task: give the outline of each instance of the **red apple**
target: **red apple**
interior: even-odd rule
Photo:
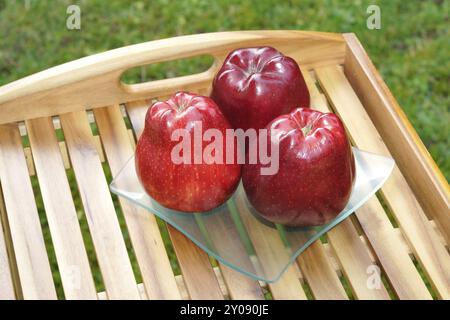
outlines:
[[[259,129],[263,128],[272,120],[281,114],[285,114],[298,107],[309,107],[310,97],[308,90],[298,64],[291,58],[284,55],[272,47],[259,47],[238,49],[230,53],[225,60],[223,65],[214,78],[211,96],[218,105],[231,124],[236,128],[246,129],[250,128]]]
[[[337,216],[347,204],[351,193],[355,175],[355,166],[352,151],[342,123],[336,115],[329,113],[324,113],[306,108],[298,108],[289,114],[280,116],[268,124],[268,144],[270,144],[270,134],[278,131],[279,143],[279,171],[272,175],[261,175],[261,163],[243,165],[243,185],[249,200],[256,210],[266,219],[272,222],[292,226],[317,226],[328,222]]]
[[[233,193],[240,179],[241,169],[236,160],[233,164],[226,164],[225,157],[226,153],[234,150],[227,150],[224,140],[219,142],[224,145],[222,164],[218,160],[212,163],[203,157],[205,149],[210,143],[203,140],[202,134],[209,129],[215,129],[222,134],[225,140],[225,130],[232,127],[211,98],[183,92],[179,92],[165,102],[155,102],[147,112],[145,122],[145,128],[137,144],[135,162],[137,174],[146,192],[161,205],[173,209],[186,212],[199,212],[211,210],[226,201]],[[182,141],[181,135],[174,139],[173,134],[178,128],[180,132],[185,132],[191,147],[174,153]],[[190,163],[175,161],[173,156],[177,155],[189,157]],[[200,139],[199,149],[195,150],[194,143],[195,139]],[[201,162],[195,161],[198,156]]]

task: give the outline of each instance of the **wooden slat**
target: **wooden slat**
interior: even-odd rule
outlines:
[[[35,174],[35,169],[34,165],[32,152],[30,147],[25,147],[24,150],[25,155],[30,176],[34,176]],[[71,167],[67,149],[65,141],[60,141],[58,142],[63,161],[64,167],[65,169],[69,169]],[[95,143],[100,159],[101,163],[105,161],[103,149],[101,144],[100,137],[98,136],[94,136]]]
[[[274,284],[269,285],[273,294],[276,299],[306,299],[306,296],[302,288],[298,279],[294,274],[293,270],[290,268],[282,278],[281,280]],[[143,122],[148,104],[148,101],[143,101],[139,102],[133,102],[127,104],[127,108],[131,121],[133,125],[134,129],[138,136],[143,129]],[[281,240],[277,235],[279,242]],[[281,247],[284,251],[284,246]],[[176,245],[174,242],[174,248]],[[230,281],[226,284],[230,284]]]
[[[139,138],[144,129],[144,124],[146,113],[148,108],[151,104],[151,99],[143,100],[126,103],[125,106],[134,132],[137,138]]]
[[[175,280],[178,286],[178,289],[181,295],[181,299],[184,300],[189,300],[190,298],[189,294],[186,289],[183,277],[182,275],[177,275],[176,277],[175,275]],[[223,283],[223,279],[220,278],[220,272],[217,267],[214,267],[213,269],[219,283],[219,285],[224,295],[227,295],[226,290],[225,284]],[[141,284],[138,284],[138,289],[142,299],[144,300],[148,299],[145,288],[143,283],[139,283]],[[98,295],[100,300],[105,300],[107,299],[106,292],[99,292]]]
[[[380,288],[375,288],[367,286],[369,274],[367,272],[368,268],[373,265],[373,260],[371,259],[367,249],[361,241],[350,219],[346,219],[328,233],[328,239],[332,248],[333,248],[347,278],[355,294],[358,299],[390,299],[390,298],[380,278]]]
[[[398,237],[383,209],[377,198],[374,196],[363,206],[357,210],[356,214],[357,218],[376,253],[377,257],[388,277],[395,291],[400,299],[430,299],[431,296],[421,278],[402,243],[398,242]],[[315,81],[309,74],[305,74],[305,79],[312,95],[313,107],[323,112],[332,112],[324,95],[320,93],[315,85]]]
[[[207,254],[203,250],[196,246],[183,234],[172,227],[171,225],[167,224],[168,231],[173,244],[188,291],[192,299],[221,300],[223,299],[223,295],[216,277],[211,265]]]
[[[297,262],[302,272],[311,288],[316,299],[346,299],[348,298],[336,273],[333,269],[320,241],[316,241],[303,253],[297,258]],[[326,103],[323,96],[318,91],[306,68],[302,67],[303,74],[311,96],[311,103],[313,107]]]
[[[121,197],[118,198],[120,202],[131,240],[140,269],[148,299],[181,299],[161,235],[155,217],[147,211],[142,208],[135,205]],[[119,106],[117,105],[111,107],[99,108],[94,111],[97,124],[110,169],[113,176],[117,175],[118,173],[134,153],[134,148],[126,128]],[[127,186],[120,186],[124,188]]]
[[[332,266],[328,256],[320,240],[318,240],[313,243],[303,252],[297,257],[297,262],[302,273],[311,288],[315,299],[322,300],[344,300],[348,299],[346,294],[336,272]]]
[[[344,38],[347,44],[347,49],[344,66],[345,74],[381,135],[385,144],[387,145],[416,196],[425,212],[434,218],[440,227],[448,245],[450,245],[450,188],[448,183],[433,160],[403,111],[367,55],[364,49],[354,34],[344,34]]]
[[[264,296],[261,288],[258,282],[239,272],[228,267],[221,263],[219,263],[219,267],[222,275],[224,279],[224,282],[232,300],[263,300]]]
[[[28,171],[30,175],[30,176],[34,176],[36,173],[35,171],[33,159],[30,147],[25,147],[24,149],[24,153],[26,160]]]
[[[399,245],[397,249],[402,250],[406,252],[413,257],[413,254],[402,233],[399,228],[394,228],[393,236],[392,237],[396,240],[392,240],[388,237],[387,244],[388,246],[392,241],[393,243],[397,242]],[[337,261],[335,256],[329,243],[323,243],[323,247],[330,261],[332,268],[339,274],[341,274],[342,267],[340,266],[338,261]],[[365,234],[359,236],[361,240],[365,246],[372,246],[372,243],[369,242]],[[373,250],[369,250],[369,254],[374,264],[378,259]],[[393,261],[396,262],[395,258]]]
[[[345,292],[343,296],[342,294],[343,290],[342,291],[342,286],[339,281],[339,280],[335,274],[331,274],[327,275],[331,278],[334,278],[335,281],[331,283],[333,284],[337,284],[341,291],[336,291],[338,292],[337,295],[338,296],[341,298],[345,298]],[[314,279],[312,278],[307,280],[309,282],[311,281],[314,282]],[[277,288],[277,285],[271,285],[269,286]],[[301,287],[297,280],[298,287],[301,289]],[[365,270],[364,268],[364,275],[366,275]],[[320,296],[321,296],[319,292],[317,295]],[[277,296],[275,293],[274,296]],[[140,117],[144,117],[143,115]],[[328,270],[330,269],[326,269],[324,270]],[[291,285],[295,285],[295,283]],[[271,287],[272,291],[274,291],[273,289],[272,289]],[[292,283],[292,281],[289,282]],[[325,295],[326,294],[322,295],[325,296]],[[288,278],[290,277],[285,277]],[[274,290],[277,291],[276,289]],[[360,245],[362,245],[361,243]],[[338,288],[337,290],[339,290]],[[288,292],[287,294],[289,294]],[[277,236],[278,238],[278,235]],[[280,297],[281,299],[281,296]]]
[[[230,293],[224,279],[223,273],[222,272],[220,266],[218,267],[213,267],[213,270],[218,281],[222,294],[225,299],[230,299]]]
[[[17,124],[0,125],[0,178],[9,226],[23,294],[24,299],[56,299],[56,293],[43,237],[37,209],[29,176]]]
[[[0,300],[13,300],[16,298],[15,295],[12,274],[11,270],[10,263],[8,256],[6,244],[3,232],[3,226],[0,218]],[[0,201],[2,201],[1,196],[0,197]],[[1,202],[0,206],[2,206]]]
[[[395,167],[390,177],[381,189],[382,194],[387,203],[398,222],[412,248],[415,255],[421,263],[435,290],[441,298],[450,298],[450,257],[446,249],[439,240],[438,236],[431,226],[408,184],[399,169]],[[334,108],[344,122],[351,137],[357,146],[365,150],[389,156],[390,153],[358,98],[352,89],[342,70],[336,66],[316,68],[318,78]]]
[[[401,234],[395,232],[390,222],[385,214],[382,206],[376,197],[372,197],[367,203],[358,210],[357,214],[358,220],[370,242],[370,243],[377,255],[377,259],[380,263],[397,295],[401,299],[432,299],[430,294],[408,254],[407,247],[400,239]]]
[[[328,239],[332,246],[342,266],[350,284],[356,296],[361,299],[388,299],[389,296],[383,284],[379,290],[374,290],[367,287],[367,269],[372,263],[368,250],[360,240],[355,228],[348,218],[328,233]],[[304,71],[304,77],[311,95],[311,107],[322,112],[330,112],[325,98],[321,95],[316,86],[314,81],[308,73]]]
[[[279,269],[279,261],[289,261],[288,252],[283,243],[277,230],[263,224],[257,220],[249,210],[246,203],[241,190],[235,200],[239,212],[243,223],[251,240],[257,256],[261,263],[263,270],[269,274]],[[299,280],[297,273],[293,265],[288,268],[278,281],[268,284],[274,299],[278,299],[282,300],[289,299],[300,299],[304,300],[307,298]]]
[[[186,287],[186,285],[183,279],[181,274],[176,276],[175,277],[176,283],[177,283],[180,294],[182,300],[189,300],[190,298],[189,293]]]
[[[199,218],[205,226],[208,237],[217,252],[220,252],[225,260],[239,261],[240,267],[248,271],[254,272],[254,267],[250,258],[243,244],[240,239],[238,231],[232,220],[229,211],[210,216],[206,219]],[[260,285],[257,281],[230,268],[219,262],[219,267],[221,271],[229,292],[232,299],[246,300],[253,299],[264,299]],[[225,207],[223,210],[227,210]]]
[[[108,297],[112,299],[139,299],[139,294],[128,255],[112,200],[91,131],[85,111],[71,113],[65,114],[60,117],[76,179],[96,253]]]
[[[17,267],[17,262],[15,258],[13,245],[6,210],[1,186],[0,182],[0,222],[2,225],[3,238],[8,260],[9,268],[9,273],[11,277],[15,293],[15,298],[19,300],[23,299],[23,295],[22,290],[20,283],[20,279]]]
[[[92,108],[101,107],[127,101],[139,100],[149,96],[159,96],[179,90],[191,90],[195,88],[208,86],[220,66],[222,57],[232,50],[237,48],[267,45],[271,45],[293,57],[301,59],[302,63],[312,66],[323,65],[327,63],[342,63],[345,55],[345,44],[341,34],[336,34],[290,30],[278,31],[241,31],[191,35],[153,41],[116,49],[87,57],[61,65],[0,87],[0,124],[83,110],[86,105]],[[200,55],[213,55],[218,63],[213,64],[207,71],[197,74],[125,86],[120,80],[122,74],[129,69],[138,66],[191,57]]]
[[[211,266],[208,256],[200,249],[189,240],[176,229],[168,225],[168,231],[180,265],[187,288],[192,299],[198,299],[202,298],[209,299],[224,299],[221,293]],[[145,115],[149,104],[148,101],[136,101],[138,102],[127,103],[126,108],[136,136],[140,136],[144,128]],[[204,283],[196,283],[200,281]],[[206,286],[203,284],[209,284]]]
[[[56,256],[66,299],[96,299],[97,295],[77,216],[61,155],[52,121],[50,117],[28,120],[26,124],[32,150],[42,196]]]
[[[257,281],[252,280],[248,277],[243,275],[219,262],[219,266],[232,299],[263,299],[262,291]],[[223,220],[219,219],[215,223],[211,222],[211,219],[208,219],[209,223],[208,228],[211,237],[222,234],[224,226],[221,224]],[[231,235],[227,238],[227,242],[221,241],[214,241],[224,248],[229,247],[239,248],[240,242],[238,235]],[[245,251],[245,249],[241,247],[239,251],[233,254],[239,254],[242,260],[249,258]],[[172,96],[166,96],[162,97],[158,97],[158,101],[164,101],[170,98]],[[206,94],[206,89],[197,90],[199,94]],[[227,232],[232,232],[236,230],[227,230]]]

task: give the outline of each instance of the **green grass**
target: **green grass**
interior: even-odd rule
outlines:
[[[335,0],[279,1],[262,0],[249,2],[223,0],[215,1],[192,0],[186,1],[155,0],[148,2],[111,0],[107,2],[98,0],[80,1],[14,1],[0,0],[0,85],[5,84],[44,69],[91,54],[131,44],[179,35],[229,30],[272,29],[298,29],[356,33],[433,157],[448,180],[450,176],[450,103],[449,98],[450,50],[448,21],[450,1],[339,1]],[[125,82],[136,82],[198,72],[206,69],[212,63],[210,56],[131,70],[124,77]],[[81,8],[81,31],[66,30],[66,9],[69,4],[78,4]],[[381,7],[382,30],[367,30],[366,25],[368,4],[377,4]],[[98,288],[102,290],[102,283],[91,241],[86,235],[85,241]],[[72,170],[67,171],[78,211],[82,209]],[[50,243],[42,202],[39,196],[37,201],[46,239]],[[163,234],[175,272],[180,272],[165,230]],[[114,197],[114,203],[118,209],[122,228],[126,231],[117,201]],[[52,269],[57,269],[54,254],[50,254]],[[87,235],[87,223],[81,218],[80,225]],[[35,192],[39,193],[37,181],[34,177],[33,184]],[[105,166],[105,176],[110,179],[109,169]],[[137,277],[139,276],[134,257],[132,257]],[[127,247],[131,245],[125,231]],[[60,282],[56,270],[55,281]],[[159,221],[162,231],[165,224]]]
[[[0,84],[5,84],[46,68],[88,55],[131,44],[178,35],[227,30],[262,29],[296,29],[341,32],[355,32],[360,39],[427,147],[446,177],[450,179],[450,125],[449,96],[450,50],[448,20],[450,6],[448,1],[339,1],[335,0],[275,1],[262,0],[244,3],[236,0],[206,1],[201,0],[179,1],[125,1],[112,0],[107,3],[99,0],[81,1],[12,1],[0,0]],[[126,81],[161,78],[205,69],[212,60],[207,58],[199,58],[187,63],[175,62],[167,66],[133,71],[127,74]],[[65,23],[67,17],[66,9],[69,4],[79,4],[81,9],[81,30],[66,30]],[[381,30],[367,30],[366,25],[368,4],[379,4],[381,9]]]

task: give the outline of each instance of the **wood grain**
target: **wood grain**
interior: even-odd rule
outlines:
[[[224,299],[223,295],[216,277],[211,265],[207,254],[201,249],[195,245],[184,235],[167,223],[168,231],[174,247],[180,266],[186,286],[191,298],[195,300],[199,299],[210,300],[220,300]]]
[[[441,229],[447,244],[450,245],[450,188],[447,181],[439,169],[406,116],[354,34],[343,34],[347,44],[347,50],[344,67],[345,74],[362,103],[386,145],[395,159],[399,167],[415,194],[425,212],[435,219]]]
[[[240,190],[235,200],[241,219],[247,231],[263,271],[265,275],[271,277],[279,271],[282,263],[289,260],[288,251],[283,243],[277,230],[271,227],[265,225],[257,220],[249,210],[248,206],[244,197],[244,191]],[[274,299],[281,300],[290,300],[297,299],[306,300],[306,295],[302,287],[295,269],[293,265],[290,265],[280,279],[273,283],[267,283]]]
[[[113,173],[121,167],[126,156],[132,154],[134,141],[119,119],[117,103],[127,102],[127,110],[137,137],[142,130],[146,107],[142,99],[165,96],[184,89],[208,95],[211,80],[227,53],[238,46],[271,45],[300,62],[303,71],[315,69],[324,90],[334,109],[343,120],[355,145],[365,150],[393,156],[399,165],[380,192],[401,228],[393,228],[380,202],[374,197],[356,212],[358,226],[347,220],[329,233],[329,244],[315,243],[296,260],[304,280],[309,284],[315,298],[345,299],[337,276],[341,271],[346,275],[357,298],[388,298],[384,287],[374,292],[364,287],[367,277],[365,265],[380,264],[397,296],[402,299],[427,299],[431,297],[408,254],[416,256],[439,298],[450,299],[450,258],[446,246],[450,245],[450,187],[365,52],[355,35],[292,31],[249,31],[204,34],[153,41],[109,51],[64,64],[0,87],[0,124],[29,119],[28,127],[33,127],[32,148],[22,148],[17,124],[0,125],[0,179],[4,195],[3,221],[10,267],[5,269],[5,251],[0,240],[0,296],[6,292],[11,297],[11,284],[3,291],[2,283],[13,277],[16,297],[29,299],[56,298],[54,286],[29,176],[37,172],[57,256],[67,298],[77,297],[75,288],[68,283],[67,271],[71,261],[80,261],[84,249],[79,247],[69,253],[69,243],[79,243],[75,222],[71,220],[73,209],[55,142],[50,133],[48,119],[34,119],[62,114],[64,132],[70,143],[58,142],[64,168],[70,168],[72,162],[107,291],[101,298],[153,298],[160,297],[225,298],[261,298],[261,290],[255,282],[220,264],[218,269],[212,268],[207,255],[172,227],[168,227],[184,277],[173,276],[155,223],[137,224],[134,206],[121,203],[144,280],[142,287],[136,284],[101,165],[104,160],[103,148],[98,137],[93,137],[88,123],[94,121],[91,110],[87,119],[85,108],[99,108],[94,112],[102,124],[101,133],[107,157]],[[122,73],[133,67],[204,54],[214,56],[214,63],[209,70],[198,74],[126,86],[119,81]],[[298,270],[293,266],[279,282],[268,286],[275,299],[307,298],[300,284]],[[257,255],[282,258],[284,245],[265,230],[251,230],[251,236],[258,248]],[[329,110],[327,99],[315,86],[314,79],[305,74],[314,106],[320,110]],[[265,242],[265,236],[275,243],[276,251]],[[86,268],[83,278],[90,279]],[[12,270],[10,276],[1,270]],[[83,296],[92,294],[92,287]]]
[[[240,268],[250,272],[255,273],[255,269],[247,251],[240,238],[239,233],[235,225],[229,212],[219,212],[206,218],[199,217],[204,225],[209,239],[214,251],[218,253],[224,260],[238,263]],[[224,280],[232,299],[246,300],[253,299],[264,299],[261,288],[258,282],[245,275],[234,270],[219,262],[219,267],[223,275]],[[224,206],[223,211],[230,210]]]
[[[347,296],[338,277],[338,276],[331,264],[328,257],[324,252],[323,244],[319,241],[316,241],[302,253],[297,257],[297,262],[301,271],[311,288],[316,299],[329,299],[338,300],[347,299]],[[326,101],[323,96],[318,91],[313,80],[309,74],[306,67],[302,65],[301,69],[310,94],[311,104],[315,109],[322,108],[326,105]],[[302,237],[302,235],[289,234],[288,238],[291,239],[294,237]],[[298,238],[295,242],[299,242]],[[302,242],[306,240],[302,238]]]
[[[128,229],[130,237],[140,269],[148,299],[181,299],[177,286],[157,223],[154,215],[124,199],[120,197],[118,197]],[[118,105],[95,109],[94,113],[101,138],[111,172],[114,177],[118,173],[134,153],[134,147],[131,141],[124,122],[120,109]],[[127,186],[120,186],[124,188]]]
[[[192,299],[223,299],[222,295],[210,263],[208,255],[194,244],[177,230],[169,225],[166,225],[183,274],[187,289]],[[149,105],[149,101],[138,101],[126,104],[126,109],[130,119],[136,136],[139,137],[144,129],[144,119]]]
[[[401,299],[430,299],[431,296],[416,269],[408,254],[407,247],[403,246],[390,222],[377,198],[374,195],[368,202],[359,209],[355,213],[362,228],[377,256],[376,258],[370,258],[373,262],[378,261],[388,277],[397,295]],[[320,93],[315,84],[315,80],[309,73],[305,75],[305,80],[312,96],[313,107],[323,112],[332,112],[324,94]]]
[[[0,219],[0,300],[13,300],[16,298],[14,288],[13,280],[13,276],[11,271],[10,262],[8,256],[6,244],[4,235],[3,230],[3,225]]]
[[[0,183],[0,221],[2,225],[2,230],[4,238],[4,242],[6,249],[8,255],[9,273],[11,277],[15,293],[15,298],[19,300],[23,299],[23,295],[22,290],[20,283],[20,278],[17,266],[17,262],[15,258],[14,250],[14,246],[12,241],[11,232],[8,220],[2,190]]]
[[[317,66],[329,63],[342,63],[345,53],[345,44],[340,34],[288,30],[290,31],[252,31],[224,32],[184,36],[148,42],[125,47],[90,56],[55,67],[0,87],[0,124],[16,121],[83,110],[83,106],[98,107],[142,99],[151,96],[159,96],[179,90],[190,90],[195,87],[207,87],[219,67],[224,56],[233,49],[245,46],[271,45],[301,61],[303,65]],[[209,70],[199,74],[132,85],[124,85],[119,79],[126,70],[138,66],[196,56],[206,54],[215,56],[216,62]],[[41,108],[33,108],[37,104]]]
[[[399,232],[395,232],[390,222],[385,214],[382,206],[376,197],[371,197],[357,212],[358,220],[362,227],[365,234],[368,238],[377,256],[376,258],[385,272],[391,285],[399,298],[408,300],[421,299],[419,300],[431,299],[431,296],[423,281],[409,256],[408,247],[402,238],[404,236]]]
[[[342,266],[342,270],[346,276],[357,298],[366,300],[371,299],[381,299],[386,300],[390,298],[380,278],[376,281],[379,281],[379,287],[372,287],[368,285],[370,273],[367,271],[375,267],[374,262],[370,257],[366,248],[361,242],[355,229],[350,220],[346,219],[333,229],[328,232],[328,237],[331,246],[334,250],[339,261]],[[347,248],[353,248],[350,250]]]
[[[421,263],[435,290],[441,298],[450,298],[450,257],[446,249],[439,240],[438,236],[431,226],[428,220],[413,193],[399,169],[395,167],[390,177],[381,189],[381,193],[392,211],[412,248],[415,255]],[[316,68],[317,75],[322,87],[332,104],[333,108],[343,121],[355,145],[365,150],[383,155],[390,156],[390,153],[358,98],[352,89],[342,70],[336,66]]]
[[[108,297],[112,299],[140,299],[131,265],[122,235],[117,217],[97,151],[85,111],[60,115],[61,122],[75,175],[92,239]]]
[[[71,168],[71,166],[68,153],[67,148],[65,141],[59,141],[58,143],[62,158],[63,162],[64,168],[67,169]],[[34,176],[36,174],[34,164],[32,152],[30,147],[25,147],[24,150],[25,155],[30,176]],[[100,158],[100,161],[103,163],[105,160],[105,158],[102,145],[99,136],[94,136],[95,144],[98,153]]]
[[[261,288],[258,281],[252,279],[248,276],[241,273],[219,262],[219,267],[225,283],[230,299],[235,300],[264,300],[264,296]]]
[[[56,299],[56,293],[44,241],[32,187],[27,168],[19,131],[16,124],[0,126],[0,177],[6,210],[21,286],[23,299]]]
[[[41,192],[52,239],[65,296],[66,299],[96,299],[97,295],[77,216],[59,147],[51,117],[29,120],[26,124],[32,150]]]
[[[186,289],[183,277],[182,275],[176,275],[175,278],[177,284],[181,295],[182,300],[189,300],[190,298],[189,294]],[[223,279],[220,278],[220,272],[217,267],[214,267],[213,269],[219,283],[222,293],[226,292],[226,288],[224,282],[223,284]],[[141,284],[138,284],[138,289],[142,299],[144,300],[148,299],[145,288],[143,283],[139,283]],[[106,292],[102,291],[104,292],[99,292],[98,295],[100,300],[105,300],[107,299]]]
[[[318,240],[313,243],[303,252],[297,257],[297,262],[302,273],[311,288],[315,299],[322,300],[344,300],[348,299],[347,295],[344,290],[342,285],[335,270],[332,266],[328,256],[320,240]]]
[[[349,218],[338,225],[328,233],[328,239],[336,254],[352,288],[355,295],[361,299],[388,299],[389,297],[385,288],[382,284],[378,290],[373,290],[367,286],[367,268],[373,264],[373,260],[370,257],[368,250],[360,240],[356,230]],[[308,72],[304,72],[304,77],[311,95],[311,107],[322,112],[329,112],[331,111],[326,100],[318,90],[313,79]],[[335,281],[329,283],[336,283],[336,279]]]

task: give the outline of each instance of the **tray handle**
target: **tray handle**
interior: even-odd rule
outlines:
[[[207,87],[221,61],[228,52],[236,48],[263,45],[272,45],[306,65],[313,65],[317,63],[343,63],[345,52],[345,44],[341,34],[291,30],[275,31],[242,31],[199,34],[152,41],[120,48],[93,55],[54,67],[0,87],[0,124],[98,107],[170,94],[177,90],[191,90]],[[198,74],[131,85],[124,85],[120,79],[122,74],[130,68],[167,61],[208,54],[214,57],[215,62],[209,70]]]
[[[131,69],[129,69],[121,73],[118,80],[120,88],[126,95],[139,97],[144,96],[154,95],[155,92],[174,92],[182,90],[188,91],[200,87],[208,87],[212,79],[222,64],[223,58],[217,55],[213,55],[214,60],[210,67],[205,71],[191,75],[181,76],[158,80],[154,80],[132,84],[126,84],[121,79],[123,74]],[[174,59],[169,61],[175,61]]]

